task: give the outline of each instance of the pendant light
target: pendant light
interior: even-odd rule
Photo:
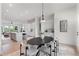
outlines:
[[[42,3],[42,17],[41,15],[42,19],[41,22],[45,22],[45,20],[44,16],[45,18],[44,13],[44,3]]]
[[[15,28],[13,26],[13,22],[11,21],[10,29],[11,29]]]
[[[13,29],[13,23],[11,15],[10,18],[11,20],[10,29]]]

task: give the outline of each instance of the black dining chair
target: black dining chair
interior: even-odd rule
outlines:
[[[52,49],[50,44],[47,43],[51,43],[49,42],[53,41],[55,40],[53,38],[49,36],[45,36],[43,39],[44,42],[42,43],[44,44],[40,44],[37,49],[39,49],[39,50],[36,55],[38,56],[41,50],[44,54],[51,56]],[[45,45],[45,44],[48,45],[46,46],[50,48],[50,54],[47,52],[42,49],[47,47],[43,47],[41,47]],[[41,49],[40,50],[40,48],[41,48]]]
[[[47,52],[43,50],[39,49],[40,50],[37,52],[37,56],[40,52],[41,51],[47,55],[50,56],[52,55],[52,52],[54,52],[54,56],[57,56],[58,42],[57,40],[54,40],[54,38],[49,36],[45,36],[43,39],[44,43],[43,41],[43,44],[39,45],[39,48],[40,48],[45,45],[48,47],[46,48],[50,48],[50,53]],[[51,40],[53,44],[54,42],[53,46],[53,50],[52,48],[52,45],[50,44]]]

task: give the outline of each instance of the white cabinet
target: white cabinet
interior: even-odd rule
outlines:
[[[22,40],[22,33],[16,33],[16,41],[21,42]]]

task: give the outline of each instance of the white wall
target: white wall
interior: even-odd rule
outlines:
[[[77,38],[77,42],[76,40],[77,44],[77,50],[79,54],[79,4],[77,4],[77,24],[78,22],[77,27],[77,35],[78,33]]]
[[[27,35],[34,36],[35,36],[35,23],[33,22],[34,23],[29,23],[25,24],[25,30],[27,34]],[[31,29],[33,29],[33,31],[31,33]]]
[[[44,32],[46,31],[44,30],[50,29],[54,29],[54,14],[50,15],[49,14],[46,18],[45,16],[45,22],[41,22],[41,31]]]
[[[0,51],[1,49],[1,2],[0,4]],[[0,54],[1,54],[1,53],[0,52]]]
[[[55,26],[55,39],[60,40],[58,41],[65,44],[76,45],[76,35],[77,25],[76,12],[76,6],[74,7],[63,11],[57,12],[55,13],[55,17],[54,21],[55,25],[54,28]],[[67,26],[68,24],[67,28],[67,32],[60,32],[60,20],[67,20],[68,22],[68,23]]]
[[[41,22],[40,18],[36,17],[35,20],[35,37],[40,37],[41,36],[40,32],[41,34],[41,25],[40,20]]]

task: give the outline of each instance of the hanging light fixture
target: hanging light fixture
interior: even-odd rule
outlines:
[[[11,29],[15,28],[13,26],[13,24],[12,17],[10,16],[11,21],[10,28]]]
[[[11,20],[11,25],[13,25],[13,22]]]
[[[11,21],[10,29],[11,29],[15,28],[13,26],[13,22]]]
[[[42,3],[42,18],[41,22],[45,22],[45,18],[43,17],[45,17],[44,14],[44,3]]]

